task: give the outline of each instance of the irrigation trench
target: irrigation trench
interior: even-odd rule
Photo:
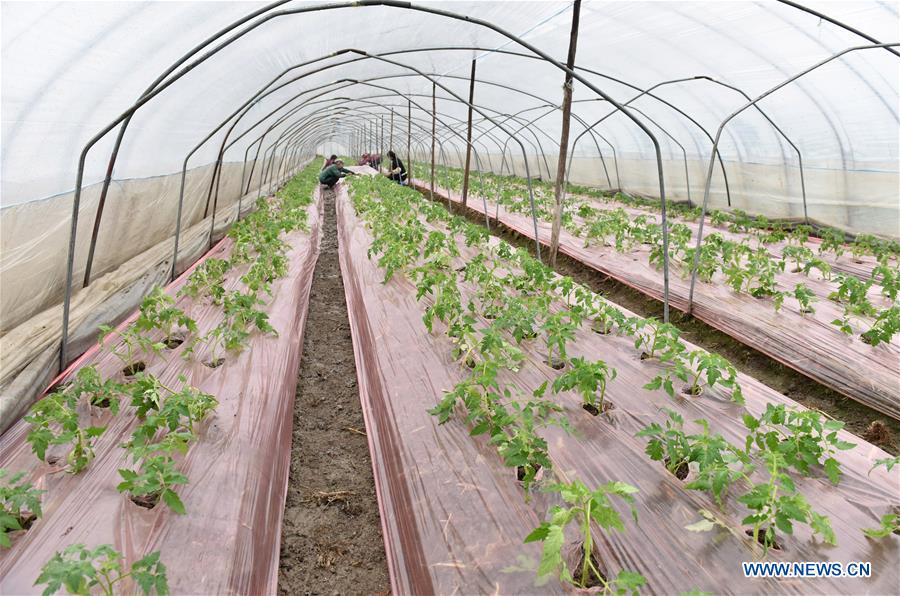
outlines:
[[[353,349],[338,254],[334,191],[324,190],[323,238],[313,280],[295,406],[290,476],[282,536],[279,588],[280,594],[388,593],[389,584],[378,508],[357,385]],[[845,418],[851,431],[865,437],[867,422],[880,417],[803,377],[702,324],[686,320],[677,323],[687,328],[685,337],[708,348],[726,352],[737,367],[802,402]],[[556,271],[567,274],[646,316],[658,309],[655,302],[626,289],[570,259],[562,258]],[[492,221],[492,233],[520,245],[527,245],[502,226]],[[898,448],[889,435],[878,444],[894,453]],[[470,211],[464,215],[483,225],[482,217]]]
[[[338,254],[334,191],[323,190],[324,211],[323,232],[318,261],[314,272],[295,404],[290,474],[283,526],[279,582],[280,595],[312,594],[388,593],[389,583],[379,513],[357,384],[353,349]]]

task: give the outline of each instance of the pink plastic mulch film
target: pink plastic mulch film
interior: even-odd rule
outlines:
[[[254,333],[241,354],[226,354],[224,364],[214,369],[203,364],[205,347],[188,362],[180,357],[185,344],[147,362],[147,370],[169,385],[181,387],[178,377],[184,374],[188,384],[213,395],[220,403],[198,430],[199,437],[184,457],[177,457],[179,470],[188,476],[190,482],[177,490],[188,512],[180,516],[161,503],[151,510],[139,506],[115,489],[120,480],[117,469],[131,466],[120,444],[128,440],[137,422],[132,407],[124,406],[117,416],[83,410],[81,420],[108,427],[95,444],[96,457],[82,473],[72,475],[36,459],[25,439],[30,426],[21,420],[0,438],[0,467],[27,472],[26,478],[42,491],[43,516],[29,529],[14,536],[12,548],[0,551],[0,594],[25,594],[40,591],[33,585],[46,561],[72,543],[83,543],[90,548],[109,543],[124,556],[124,567],[158,549],[166,566],[170,591],[175,594],[270,594],[276,591],[282,521],[289,469],[293,406],[311,283],[319,247],[322,202],[317,198],[309,210],[309,232],[292,232],[284,238],[289,243],[287,275],[274,282],[265,309],[278,336]],[[201,334],[217,325],[222,315],[220,307],[179,298],[177,304],[196,319]],[[82,365],[96,364],[103,377],[122,377],[120,361],[106,352],[96,351],[81,361]],[[239,280],[248,265],[227,272],[225,286],[229,290],[243,287]],[[227,258],[234,244],[228,237],[204,257]],[[184,276],[165,289],[173,297],[184,283]]]
[[[725,283],[720,273],[711,283],[697,282],[694,296],[693,315],[702,321],[843,395],[900,421],[900,381],[896,372],[900,366],[900,337],[875,347],[863,343],[858,336],[845,336],[830,322],[841,317],[841,306],[826,299],[835,284],[806,277],[798,273],[785,272],[777,275],[781,287],[793,288],[796,283],[803,282],[818,295],[814,314],[801,314],[793,299],[788,299],[780,312],[776,312],[770,300],[757,299],[746,293],[734,293]],[[663,300],[663,273],[648,262],[649,246],[640,246],[625,254],[594,242],[585,247],[585,241],[562,228],[558,251],[651,297]],[[529,215],[512,212],[487,200],[489,215],[510,229],[533,240],[535,228]],[[671,266],[669,279],[670,305],[679,310],[687,310],[690,279],[682,277],[678,269]],[[871,273],[871,263],[859,265],[845,260],[837,269],[856,274]],[[550,223],[538,220],[538,228],[541,245],[548,246],[551,234]],[[460,194],[437,187],[434,195],[444,201],[461,202]],[[466,206],[479,214],[485,213],[482,198],[470,196]],[[873,289],[870,298],[874,304],[888,304]],[[423,189],[431,187],[420,181],[415,184]],[[708,226],[707,233],[720,230]]]
[[[336,202],[340,252],[362,402],[372,457],[394,593],[487,593],[514,594],[551,593],[566,590],[555,580],[539,587],[534,579],[541,548],[521,542],[546,516],[551,496],[536,489],[528,501],[513,469],[507,468],[484,436],[472,437],[461,413],[442,426],[426,411],[469,372],[451,358],[452,344],[442,333],[428,334],[420,318],[429,301],[416,302],[416,286],[398,273],[387,284],[375,258],[366,257],[372,238],[341,189]],[[740,562],[755,560],[749,539],[721,529],[706,533],[693,533],[684,528],[702,519],[698,510],[711,510],[736,529],[746,513],[731,494],[722,510],[707,493],[685,490],[683,483],[644,453],[645,441],[634,436],[646,424],[664,419],[660,407],[674,408],[688,421],[704,418],[731,443],[741,444],[746,434],[740,416],[742,409],[717,390],[706,391],[701,399],[671,399],[662,390],[651,392],[640,388],[658,372],[658,364],[641,361],[631,339],[612,334],[602,336],[582,328],[569,344],[570,356],[600,357],[619,372],[606,391],[615,407],[608,416],[593,417],[580,407],[580,398],[571,393],[557,396],[576,432],[572,436],[555,427],[540,430],[547,440],[554,474],[566,482],[578,478],[591,488],[615,479],[637,486],[638,524],[621,508],[627,531],[596,533],[599,561],[610,574],[626,569],[643,574],[648,582],[642,593],[672,594],[696,588],[716,593],[887,593],[896,591],[900,576],[895,537],[882,542],[866,539],[860,528],[877,526],[880,517],[900,504],[900,471],[868,470],[886,453],[841,430],[841,437],[859,445],[838,455],[845,477],[834,487],[822,473],[796,478],[797,486],[818,511],[830,517],[840,545],[835,548],[813,538],[807,526],[797,526],[780,552],[770,551],[769,560],[808,561],[871,561],[874,577],[864,580],[818,579],[786,581],[744,578]],[[560,374],[544,364],[539,345],[521,344],[528,358],[518,373],[502,372],[501,383],[528,392]],[[749,411],[758,417],[768,403],[798,404],[744,375],[739,375]],[[474,288],[460,287],[465,302]],[[474,251],[460,246],[464,258]]]

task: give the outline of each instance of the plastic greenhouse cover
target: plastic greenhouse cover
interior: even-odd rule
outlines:
[[[71,544],[83,543],[91,548],[107,543],[123,554],[127,565],[157,549],[166,568],[171,593],[215,593],[272,594],[277,584],[281,527],[289,471],[293,403],[313,272],[318,254],[322,201],[310,206],[309,232],[293,232],[284,238],[290,245],[287,275],[274,282],[266,310],[279,336],[253,334],[246,349],[214,370],[203,365],[206,348],[189,363],[180,358],[181,347],[171,351],[166,362],[157,356],[147,361],[148,369],[168,386],[179,386],[178,375],[187,375],[189,384],[215,396],[220,404],[198,430],[199,439],[179,461],[178,467],[191,481],[178,490],[188,512],[179,516],[162,504],[152,509],[141,508],[115,489],[120,480],[117,470],[130,465],[120,444],[128,439],[137,421],[131,409],[125,408],[117,415],[84,409],[82,416],[108,428],[95,442],[96,458],[78,476],[62,472],[59,467],[38,461],[25,441],[30,426],[21,420],[0,438],[0,467],[27,472],[26,479],[43,491],[43,517],[13,539],[13,547],[0,552],[0,594],[35,593],[34,581],[53,554]],[[192,304],[184,297],[177,300],[180,308],[190,307],[201,334],[211,329],[221,317],[220,306]],[[79,365],[96,364],[103,377],[112,377],[121,371],[121,362],[106,352],[93,351],[80,361]],[[206,257],[227,258],[234,243],[226,237]],[[166,290],[173,296],[185,282],[190,269]],[[244,271],[240,270],[227,274],[226,289],[235,285]]]
[[[527,502],[511,468],[505,467],[485,436],[471,437],[461,414],[442,426],[426,411],[467,374],[451,357],[452,345],[442,333],[429,334],[420,319],[431,300],[416,301],[416,286],[399,273],[383,284],[384,272],[367,254],[372,238],[341,189],[336,203],[340,252],[362,402],[373,463],[394,593],[554,593],[562,588],[556,581],[539,588],[534,584],[540,549],[521,540],[545,518],[551,496],[536,490]],[[839,544],[832,548],[812,538],[808,528],[796,526],[793,536],[783,536],[782,550],[768,557],[780,561],[872,561],[873,577],[861,581],[823,578],[788,581],[743,578],[739,562],[755,560],[746,538],[721,529],[708,533],[686,531],[684,527],[701,519],[698,509],[713,511],[732,528],[739,527],[743,514],[732,495],[721,510],[708,494],[690,490],[644,453],[645,441],[633,435],[660,416],[659,407],[673,408],[688,421],[704,418],[732,444],[741,444],[746,434],[738,406],[717,390],[705,391],[700,399],[671,399],[663,392],[634,391],[656,374],[658,365],[641,361],[630,338],[580,329],[569,345],[570,356],[602,356],[619,374],[607,387],[607,397],[615,406],[606,420],[588,415],[580,406],[580,397],[563,393],[556,398],[575,431],[571,436],[555,426],[538,431],[547,441],[554,472],[567,482],[576,477],[593,487],[616,479],[637,486],[638,521],[626,520],[624,532],[608,532],[596,538],[599,562],[612,574],[624,568],[646,576],[648,593],[674,593],[695,589],[719,593],[892,593],[900,580],[897,551],[888,544],[866,539],[859,528],[876,525],[880,516],[899,504],[900,470],[869,469],[885,452],[841,430],[841,438],[858,443],[857,448],[837,454],[845,475],[837,487],[820,474],[795,479],[798,491],[809,496],[816,510],[831,517]],[[516,386],[526,395],[558,373],[543,364],[540,349],[525,342],[526,363],[515,375],[503,370],[497,379],[503,387]],[[738,374],[749,412],[758,417],[768,404],[797,404],[748,376]],[[474,250],[459,243],[462,264]],[[474,288],[460,286],[463,302],[471,297]]]
[[[561,71],[545,62],[493,51],[526,52],[519,44],[485,27],[416,10],[384,6],[357,6],[272,18],[201,63],[140,109],[132,120],[115,166],[113,186],[101,229],[97,258],[104,271],[174,233],[174,213],[181,168],[189,151],[242,103],[288,68],[311,60],[316,62],[292,72],[304,77],[257,101],[230,138],[248,131],[257,118],[284,103],[300,110],[271,131],[274,136],[326,105],[356,108],[340,120],[358,128],[393,108],[401,127],[409,94],[414,118],[427,121],[432,83],[410,69],[439,77],[438,110],[464,132],[465,106],[450,96],[466,97],[470,61],[476,58],[479,149],[497,158],[508,137],[491,123],[512,114],[517,127],[534,118],[532,128],[521,134],[533,173],[552,163],[558,142]],[[60,300],[78,152],[88,140],[137,99],[164,70],[206,38],[266,4],[237,2],[43,3],[2,3],[2,141],[0,201],[3,234],[0,275],[5,287],[0,305],[4,328]],[[747,101],[739,92],[698,76],[729,84],[753,97],[817,62],[847,48],[868,44],[862,37],[779,2],[588,2],[583,5],[577,64],[586,78],[622,102],[633,98],[639,91],[672,79],[690,79],[660,86],[631,105],[671,134],[684,149],[650,123],[661,144],[669,197],[685,199],[687,187],[682,160],[687,157],[693,193],[700,194],[713,134],[723,118]],[[802,153],[810,218],[853,230],[898,236],[898,76],[896,56],[880,48],[850,53],[764,100],[761,105]],[[798,160],[792,148],[760,114],[748,110],[726,127],[721,148],[732,187],[732,206],[776,217],[802,214]],[[421,5],[491,22],[561,60],[566,53],[572,11],[570,2],[426,2]],[[634,192],[657,194],[651,142],[623,115],[614,115],[597,127],[602,152],[617,151],[622,187]],[[898,4],[886,2],[807,2],[811,6],[887,43],[897,37]],[[82,208],[75,273],[83,271],[98,191],[116,135],[110,132],[88,154],[83,185],[90,188]],[[186,221],[203,208],[208,172],[224,134],[220,130],[187,163]],[[582,84],[575,84],[573,136],[611,110]],[[257,127],[227,150],[222,202],[235,200],[244,152],[261,128]],[[599,158],[589,135],[578,142],[573,182],[601,182]],[[348,128],[323,128],[311,141],[338,153],[347,148]],[[374,55],[392,51],[391,62],[336,52],[353,47]],[[713,179],[712,202],[725,204],[720,172]],[[271,10],[287,11],[326,3],[286,2]],[[300,104],[314,94],[319,89],[326,104]],[[457,133],[446,141],[457,149],[465,143]],[[376,107],[357,100],[377,94]],[[371,77],[387,89],[377,89],[364,82]]]

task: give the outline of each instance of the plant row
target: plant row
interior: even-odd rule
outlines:
[[[818,253],[832,253],[836,259],[848,252],[856,259],[869,255],[878,260],[887,257],[895,261],[900,257],[900,242],[882,239],[870,234],[858,234],[851,242],[847,242],[847,234],[835,228],[821,227],[817,229],[805,224],[787,223],[770,219],[762,215],[753,216],[740,209],[725,211],[714,209],[707,212],[711,225],[726,228],[731,232],[753,234],[763,244],[785,241],[805,244],[811,235],[817,235],[821,240]],[[472,174],[472,185],[476,182],[493,196],[497,195],[502,199],[501,203],[521,207],[521,197],[527,197],[527,181],[523,178],[511,175],[503,176],[488,172]],[[659,212],[660,200],[629,195],[623,192],[611,192],[585,186],[568,184],[566,189],[568,194],[567,201],[579,197],[590,197],[612,203]],[[535,196],[537,208],[545,210],[544,215],[551,215],[555,197],[554,183],[533,178],[531,182]],[[462,189],[463,169],[441,166],[436,166],[436,182],[444,187],[458,191]],[[699,221],[702,208],[666,199],[667,214],[692,222]]]
[[[814,269],[827,281],[833,281],[836,287],[827,297],[842,307],[842,316],[831,323],[844,333],[852,336],[854,319],[863,322],[866,316],[875,319],[860,335],[862,341],[873,346],[889,342],[900,330],[900,306],[893,304],[900,290],[900,268],[896,267],[897,247],[870,235],[862,235],[850,246],[854,256],[873,254],[879,259],[869,279],[833,272],[832,266],[821,258],[823,252],[832,251],[837,259],[844,252],[843,235],[835,230],[825,230],[817,254],[806,243],[812,230],[809,226],[797,225],[790,231],[777,222],[771,222],[762,216],[752,219],[744,212],[737,210],[729,214],[719,211],[712,212],[713,225],[729,221],[729,230],[737,232],[756,231],[757,247],[750,246],[751,235],[734,242],[717,232],[707,235],[699,249],[692,245],[693,233],[686,224],[675,223],[669,227],[669,260],[680,267],[683,275],[688,278],[696,263],[697,277],[708,284],[718,272],[722,274],[727,285],[734,291],[769,300],[776,311],[780,311],[787,296],[796,299],[802,315],[814,313],[815,293],[803,282],[785,290],[780,289],[776,276],[792,264],[791,272],[809,276]],[[664,255],[662,229],[654,217],[643,214],[631,217],[623,208],[600,209],[579,197],[568,197],[561,222],[573,235],[585,238],[585,247],[594,240],[624,253],[644,244],[651,247],[648,258],[651,265],[661,268]],[[497,195],[498,202],[510,211],[530,215],[530,205],[521,180],[488,176],[506,183]],[[554,200],[551,190],[547,195],[545,183],[539,183],[536,204],[537,216],[546,221],[552,220]],[[461,171],[445,169],[441,171],[440,181],[456,191],[461,184]],[[873,306],[868,291],[874,286],[880,287],[880,292],[892,305],[879,309]],[[780,259],[773,257],[764,244],[787,240]],[[676,212],[686,215],[696,213],[693,209],[681,208]],[[619,192],[614,199],[635,202]]]
[[[461,410],[473,436],[486,435],[505,465],[516,468],[527,496],[540,471],[548,476],[553,465],[540,430],[552,425],[571,430],[562,408],[547,395],[576,390],[589,414],[599,416],[611,407],[604,394],[617,373],[603,361],[569,356],[567,347],[583,325],[603,334],[629,335],[644,359],[663,364],[662,371],[644,387],[692,397],[710,389],[743,404],[743,397],[734,367],[719,355],[687,348],[673,325],[626,315],[611,303],[567,277],[560,277],[526,253],[502,241],[493,243],[485,231],[411,191],[382,179],[359,178],[351,181],[353,206],[373,236],[368,256],[377,258],[387,283],[394,275],[403,275],[416,285],[418,299],[425,300],[423,322],[430,334],[441,330],[453,345],[453,354],[467,375],[430,410],[443,424]],[[806,524],[829,544],[837,542],[827,517],[814,510],[796,487],[790,473],[808,475],[821,468],[836,485],[841,479],[836,453],[854,446],[838,438],[842,423],[824,418],[819,412],[781,406],[770,406],[759,418],[745,411],[746,441],[735,446],[720,435],[711,433],[707,420],[696,421],[701,432],[685,432],[683,421],[673,411],[663,423],[652,423],[638,434],[648,439],[647,452],[651,459],[661,461],[676,475],[691,469],[696,476],[685,488],[710,492],[721,507],[730,490],[745,490],[736,499],[748,509],[742,523],[764,550],[777,546],[776,531],[791,535],[794,523]],[[613,578],[604,578],[591,558],[591,520],[604,530],[625,528],[610,499],[617,497],[630,504],[637,489],[615,480],[592,491],[576,480],[549,485],[568,506],[556,507],[527,540],[543,542],[544,550],[538,573],[543,577],[553,575],[581,587],[596,581],[607,592],[632,592],[645,582],[638,574],[626,571]],[[529,363],[522,348],[543,342],[547,365],[562,372],[529,393],[501,380],[500,371],[514,374]],[[563,556],[563,528],[571,522],[581,529],[584,553],[574,576]],[[893,529],[899,521],[894,516],[883,523]],[[474,253],[465,259],[459,247]],[[472,289],[469,299],[461,289]]]
[[[171,359],[178,347],[184,360],[196,359],[201,350],[207,355],[202,364],[214,369],[224,364],[226,355],[242,352],[253,333],[276,334],[264,309],[274,281],[287,274],[287,252],[290,247],[282,235],[297,230],[308,230],[307,217],[317,179],[317,168],[311,165],[286,184],[275,196],[258,199],[255,211],[232,226],[228,233],[234,244],[229,259],[208,258],[190,274],[178,295],[191,305],[185,310],[176,305],[176,300],[157,287],[142,301],[136,319],[120,331],[102,325],[99,341],[101,348],[121,361],[122,371],[105,379],[94,364],[80,368],[72,380],[38,401],[24,418],[31,427],[26,439],[38,459],[75,475],[87,468],[95,456],[94,445],[126,402],[138,423],[129,440],[121,445],[132,465],[118,470],[121,481],[116,487],[140,507],[153,508],[161,501],[178,515],[187,511],[177,489],[190,481],[179,469],[178,461],[198,439],[199,426],[219,405],[215,397],[190,385],[185,376],[179,376],[177,384],[165,383],[146,368],[150,358]],[[62,587],[71,593],[85,594],[95,588],[111,595],[115,584],[130,576],[144,592],[168,593],[165,570],[157,551],[123,569],[120,555],[108,544],[92,549],[77,543],[58,553],[46,564],[36,584],[47,584],[44,594],[52,594]],[[9,531],[27,529],[41,514],[41,491],[23,480],[24,472],[10,475],[0,469],[0,547],[10,547]],[[191,312],[211,308],[220,310],[217,324],[202,335]],[[226,287],[226,277],[240,275],[238,288],[230,290]],[[50,453],[65,451],[65,463]]]

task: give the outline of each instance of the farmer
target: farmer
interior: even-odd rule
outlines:
[[[406,169],[403,163],[392,149],[387,153],[390,160],[390,169],[389,178],[397,183],[402,185],[406,184],[407,174]]]
[[[321,170],[325,170],[328,167],[335,163],[337,159],[336,155],[332,154],[329,158],[326,159],[321,169]]]
[[[355,173],[345,168],[344,167],[344,162],[340,159],[336,159],[333,164],[330,165],[321,171],[319,175],[319,182],[329,188],[333,188],[340,178],[342,178]]]

